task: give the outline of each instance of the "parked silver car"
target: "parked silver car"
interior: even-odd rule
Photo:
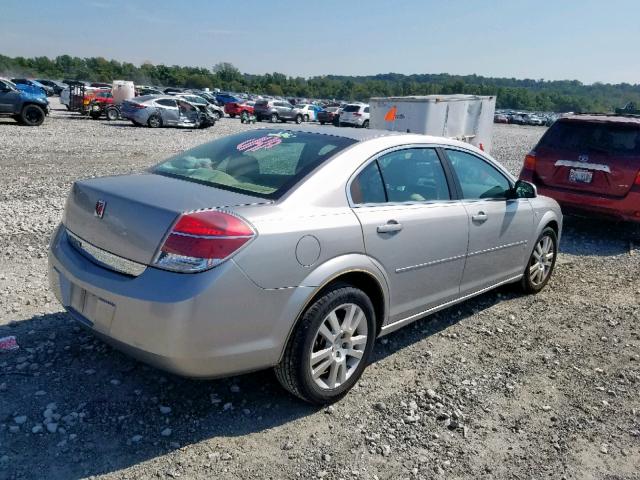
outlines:
[[[284,122],[291,120],[298,124],[302,123],[304,120],[304,113],[298,108],[286,101],[282,100],[261,99],[257,101],[254,106],[254,114],[258,121],[267,120],[273,123]]]
[[[167,95],[146,95],[132,98],[123,102],[121,108],[121,117],[132,121],[137,126],[147,126],[152,128],[167,127],[206,128],[214,125],[216,120],[208,109],[206,105],[198,105],[190,102],[183,98]]]
[[[487,154],[467,144],[448,139],[373,130],[337,130],[333,127],[256,129],[225,137],[179,154],[141,174],[97,178],[75,182],[67,201],[63,220],[53,236],[49,252],[50,287],[72,317],[112,344],[144,361],[184,376],[211,378],[274,367],[279,381],[292,393],[308,401],[320,404],[337,400],[353,386],[369,361],[375,339],[423,317],[506,283],[518,282],[526,292],[537,293],[547,284],[554,268],[562,223],[561,209],[553,199],[537,196],[534,185],[516,180]]]

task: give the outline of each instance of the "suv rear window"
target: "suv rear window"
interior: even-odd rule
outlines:
[[[594,122],[557,121],[539,141],[539,146],[544,147],[579,151],[584,152],[588,151],[611,154],[640,155],[640,128],[626,125]]]
[[[312,170],[332,156],[353,144],[355,140],[342,137],[303,132],[269,129],[259,129],[222,138],[187,151],[175,156],[151,169],[153,173],[174,177],[225,189],[267,198],[278,198]]]
[[[343,111],[346,112],[359,112],[360,108],[360,106],[358,105],[347,105],[344,109]]]

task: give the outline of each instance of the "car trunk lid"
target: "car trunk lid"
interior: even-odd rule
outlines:
[[[113,254],[139,263],[150,264],[170,228],[181,213],[195,210],[213,208],[229,208],[242,205],[271,203],[265,199],[155,174],[146,173],[132,175],[105,177],[75,182],[67,201],[63,223],[75,235],[97,247]]]
[[[621,197],[626,195],[634,183],[640,169],[640,126],[601,122],[561,121],[554,124],[541,140],[535,149],[536,165],[536,175],[544,185],[603,195]]]

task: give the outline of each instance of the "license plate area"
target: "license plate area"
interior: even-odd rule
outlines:
[[[99,331],[108,333],[115,313],[115,305],[112,303],[97,296],[75,284],[72,284],[71,301],[69,306],[72,313],[81,322]]]
[[[569,174],[569,181],[574,183],[591,184],[593,177],[593,172],[588,170],[578,169],[570,169]]]

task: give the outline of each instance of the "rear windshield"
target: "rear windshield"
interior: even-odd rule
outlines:
[[[587,122],[559,121],[552,126],[540,141],[539,145],[543,147],[571,150],[582,152],[588,151],[611,154],[640,155],[640,128],[631,126],[607,123]]]
[[[153,173],[169,176],[239,192],[267,198],[278,198],[308,173],[327,159],[354,143],[352,139],[328,135],[303,132],[269,129],[259,129],[228,136],[184,152],[152,168]]]
[[[344,109],[343,111],[346,112],[357,112],[360,110],[360,106],[358,105],[347,105]]]

